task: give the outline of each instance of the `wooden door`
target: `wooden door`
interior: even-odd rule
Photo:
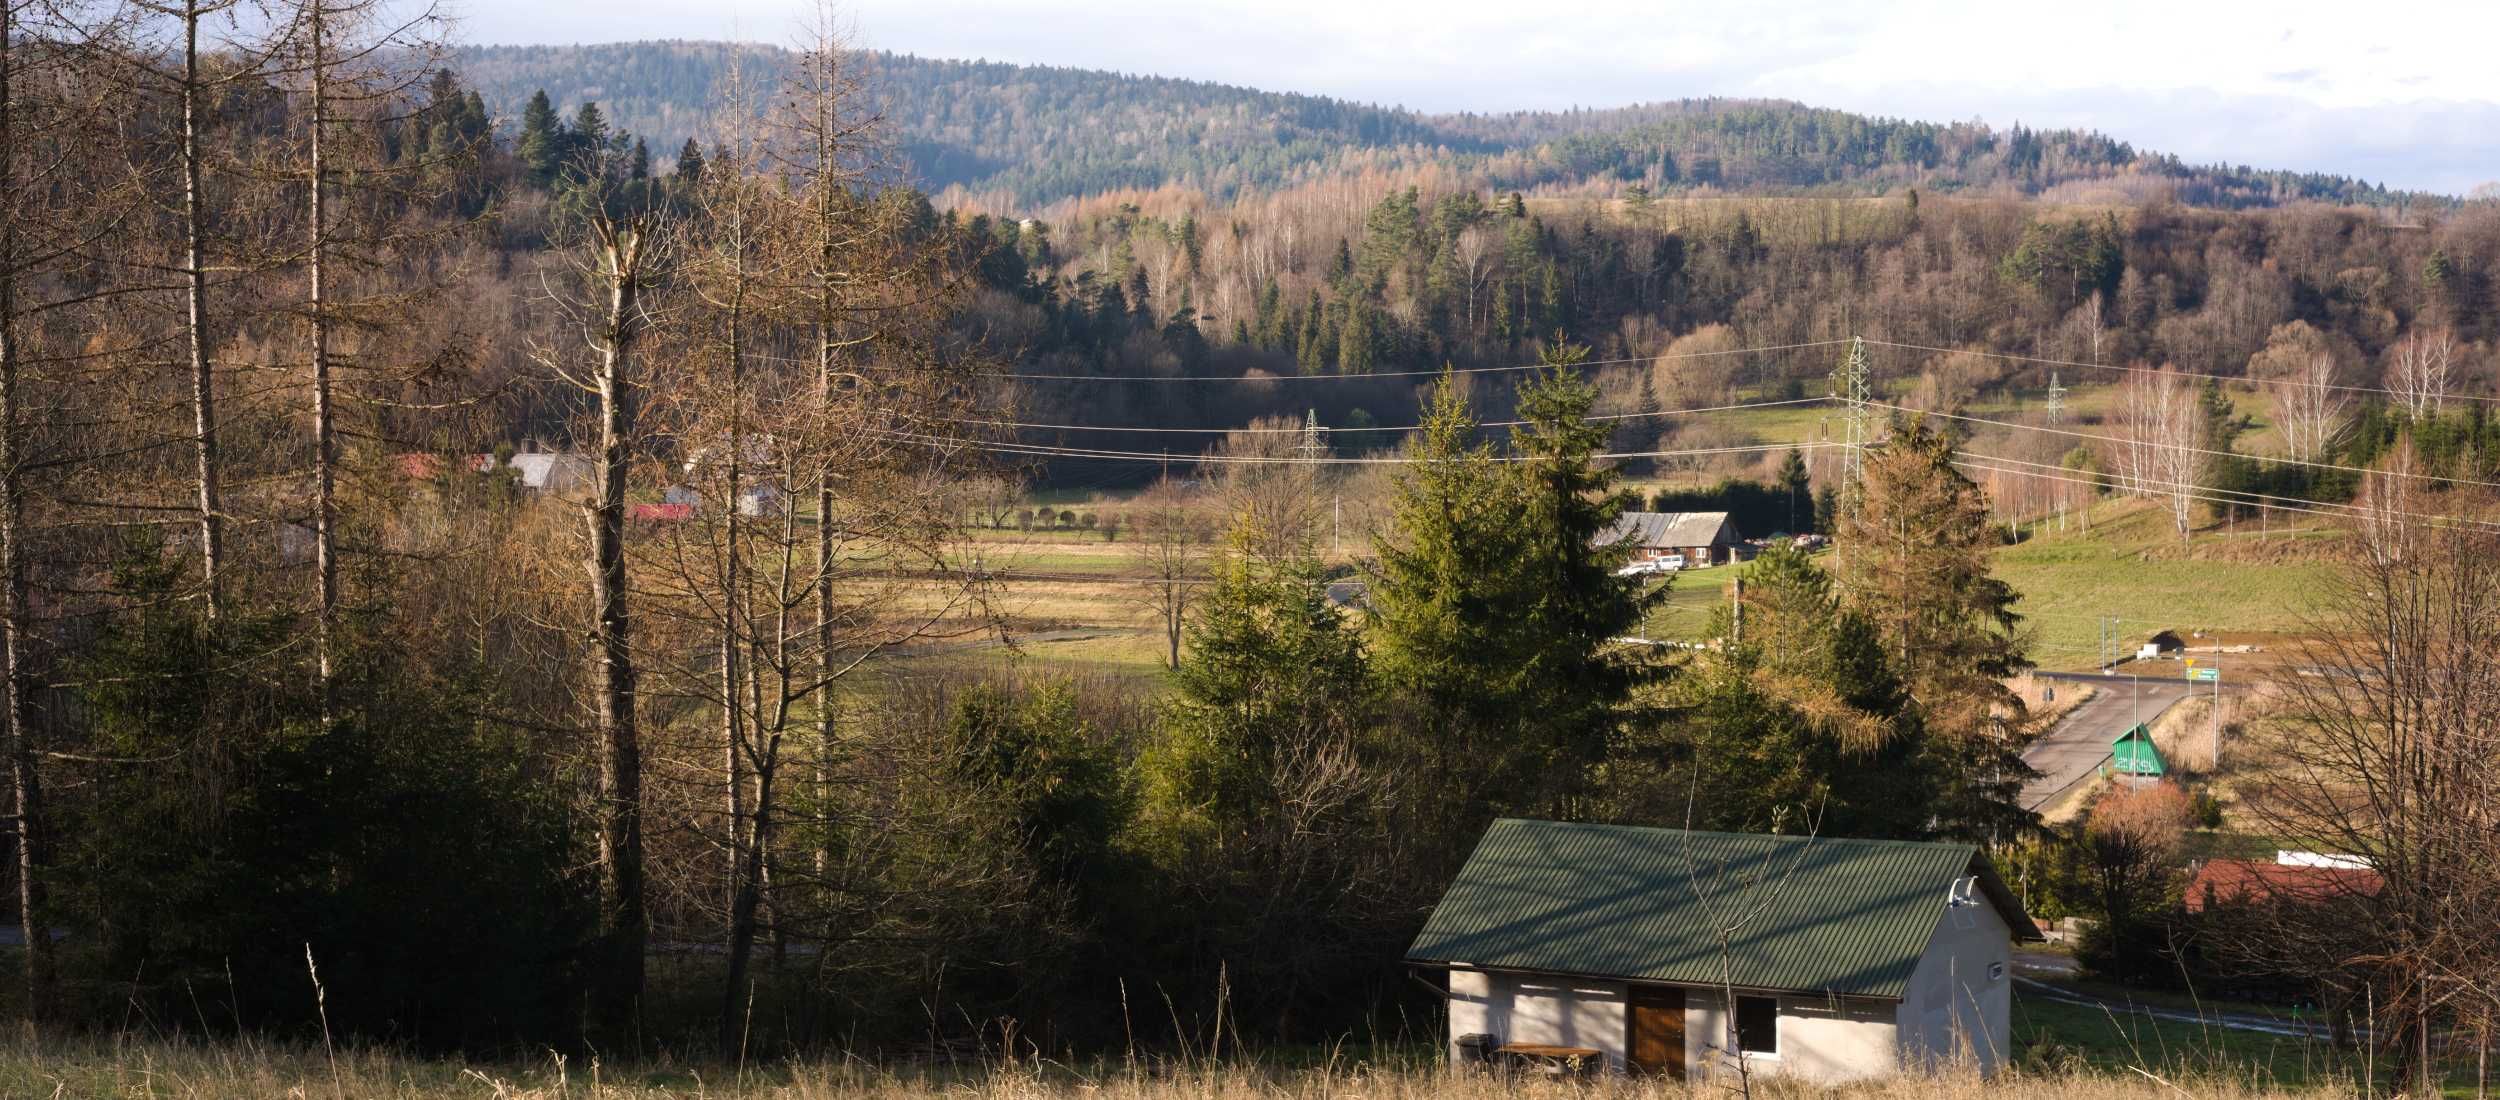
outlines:
[[[1632,1072],[1663,1074],[1676,1079],[1685,1078],[1685,994],[1680,987],[1644,986],[1630,986],[1627,1008],[1627,1061]]]

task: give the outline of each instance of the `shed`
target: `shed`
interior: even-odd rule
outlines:
[[[1837,1083],[1969,1058],[1985,1073],[2003,1062],[2009,1038],[2011,942],[2040,936],[1978,848],[1965,844],[1742,834],[1504,819],[1488,830],[1408,951],[1409,963],[1448,970],[1449,1039],[1454,1056],[1462,1036],[1491,1035],[1504,1042],[1593,1049],[1614,1069],[1690,1077],[1731,1070],[1739,1058],[1753,1070]],[[1723,947],[1718,929],[1737,924]]]
[[[2110,770],[2117,775],[2157,778],[2165,774],[2166,768],[2147,726],[2139,724],[2130,728],[2113,741],[2112,746]]]
[[[563,495],[587,492],[596,484],[601,470],[592,456],[558,452],[525,452],[512,455],[508,464],[518,472],[523,486],[528,489]]]
[[[1672,555],[1683,555],[1687,564],[1695,566],[1722,564],[1732,561],[1743,541],[1725,512],[1627,512],[1619,516],[1614,526],[1596,539],[1600,546],[1630,543],[1634,561],[1656,560]]]

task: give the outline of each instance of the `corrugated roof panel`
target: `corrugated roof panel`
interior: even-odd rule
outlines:
[[[1729,513],[1723,511],[1674,513],[1626,512],[1619,516],[1613,528],[1598,540],[1602,546],[1624,541],[1645,547],[1689,547],[1715,544],[1728,523]]]
[[[1700,984],[1727,981],[1744,988],[1899,998],[1927,944],[1956,880],[1973,872],[1977,849],[1963,844],[1750,835],[1505,819],[1492,825],[1408,952],[1414,960]],[[1726,975],[1722,975],[1721,928],[1727,930]]]

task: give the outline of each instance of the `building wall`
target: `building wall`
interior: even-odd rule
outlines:
[[[1455,1061],[1458,1036],[1488,1033],[1507,1043],[1532,1043],[1593,1048],[1602,1052],[1611,1071],[1626,1070],[1626,984],[1452,969],[1449,976],[1449,1056]],[[1750,1056],[1750,1072],[1835,1083],[1886,1075],[1902,1064],[1893,1002],[1867,999],[1781,997],[1778,1056]],[[1721,992],[1707,987],[1686,987],[1685,1062],[1688,1077],[1698,1081],[1733,1072]]]
[[[1593,1048],[1602,1052],[1610,1069],[1620,1071],[1625,1067],[1626,1016],[1624,983],[1481,972],[1454,968],[1450,973],[1449,1050],[1455,1059],[1457,1037],[1468,1034],[1492,1034],[1507,1043],[1530,1043]]]
[[[1946,908],[1911,979],[1908,995],[1899,1005],[1898,1016],[1902,1065],[1910,1069],[1967,1061],[1975,1062],[1982,1074],[1993,1073],[2010,1054],[2011,930],[1993,906],[1978,898],[1976,904]]]
[[[1769,1076],[1786,1076],[1824,1084],[1836,1084],[1888,1075],[1899,1067],[1896,1005],[1887,999],[1779,997],[1777,1055],[1746,1055],[1748,1073]],[[1736,1069],[1724,997],[1720,990],[1696,988],[1687,993],[1687,1070],[1696,1080],[1724,1079]]]

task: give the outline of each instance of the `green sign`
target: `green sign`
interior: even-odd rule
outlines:
[[[2189,678],[2194,681],[2201,682],[2217,682],[2220,678],[2220,670],[2216,668],[2191,668],[2189,672]]]

